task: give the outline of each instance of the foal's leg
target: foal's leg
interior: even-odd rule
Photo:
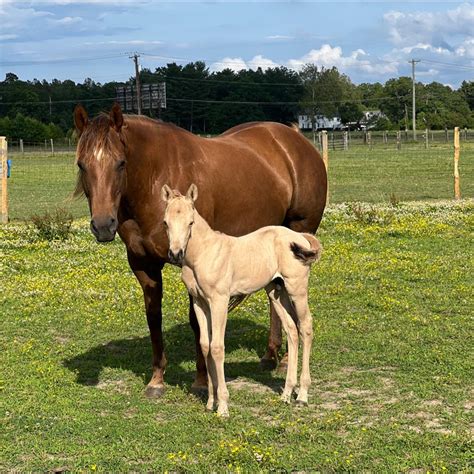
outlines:
[[[228,296],[218,296],[211,299],[210,305],[212,330],[212,336],[210,349],[217,376],[217,381],[218,415],[225,417],[229,417],[228,404],[229,394],[226,385],[224,369],[225,345],[224,343],[227,318],[227,312],[229,300]]]
[[[277,287],[273,285],[269,285],[266,289],[271,300],[286,332],[288,341],[288,365],[285,386],[281,398],[285,403],[290,403],[292,394],[297,382],[298,345],[298,331],[296,325],[291,316],[291,303],[284,287]]]
[[[207,369],[208,397],[207,405],[206,406],[208,410],[213,410],[215,399],[215,389],[213,381],[215,377],[215,370],[210,355],[210,341],[211,335],[210,330],[211,330],[209,318],[209,309],[205,306],[208,306],[201,300],[193,297],[193,305],[199,327],[200,335],[200,345]]]
[[[312,318],[308,303],[308,293],[307,289],[308,281],[308,276],[304,279],[289,283],[287,287],[289,296],[292,301],[299,327],[299,331],[302,341],[302,369],[300,377],[300,388],[296,403],[303,405],[308,405],[308,390],[311,384],[310,367],[309,365],[310,359],[313,336]]]

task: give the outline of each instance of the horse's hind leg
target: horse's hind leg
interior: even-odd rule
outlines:
[[[191,391],[195,393],[201,393],[207,389],[208,381],[206,370],[206,361],[201,349],[200,338],[200,325],[199,325],[192,296],[189,295],[190,304],[189,313],[189,321],[195,337],[196,357],[196,374],[195,379],[191,387]]]
[[[282,344],[282,327],[281,320],[274,306],[274,304],[271,298],[269,298],[270,308],[270,328],[267,349],[267,351],[261,359],[260,364],[263,370],[272,370],[278,367],[279,359],[278,354]]]
[[[308,298],[307,289],[301,289],[306,286],[300,282],[295,285],[293,293],[291,286],[288,289],[288,294],[291,299],[298,323],[299,334],[302,340],[302,369],[300,377],[300,387],[297,399],[297,403],[304,405],[308,405],[308,390],[311,384],[310,367],[310,358],[313,335],[312,318],[308,303]]]
[[[286,380],[284,389],[281,397],[284,402],[290,403],[292,394],[297,381],[298,347],[298,331],[296,325],[291,316],[291,304],[284,286],[272,283],[266,287],[267,294],[272,301],[276,312],[280,318],[283,326],[287,335],[288,343],[288,363]]]

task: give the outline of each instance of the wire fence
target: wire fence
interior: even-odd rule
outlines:
[[[350,201],[377,202],[454,199],[454,168],[453,131],[449,131],[447,144],[439,132],[427,145],[422,134],[418,134],[418,142],[406,141],[399,147],[393,133],[384,134],[378,131],[368,138],[364,132],[351,132],[350,146],[345,146],[344,132],[328,134],[328,155],[329,197],[331,204]],[[87,200],[72,198],[76,177],[74,145],[66,142],[64,152],[59,146],[54,151],[23,146],[23,153],[18,150],[17,144],[8,142],[8,156],[11,161],[11,175],[8,181],[9,219],[28,219],[34,214],[53,212],[59,208],[67,210],[76,218],[88,216]],[[474,199],[474,132],[470,131],[464,136],[461,129],[460,138],[460,157],[459,164],[461,197]],[[319,138],[316,134],[316,146],[320,147]]]

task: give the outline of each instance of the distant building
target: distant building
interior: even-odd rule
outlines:
[[[335,130],[342,129],[343,125],[339,117],[335,117],[329,118],[325,116],[321,115],[315,115],[315,127],[319,130],[323,129],[330,130]],[[300,129],[312,129],[313,126],[311,116],[309,115],[298,115],[298,124]]]

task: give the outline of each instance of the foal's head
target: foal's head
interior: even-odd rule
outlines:
[[[79,171],[76,193],[84,193],[88,200],[91,216],[91,230],[98,241],[103,242],[113,240],[118,226],[117,214],[121,198],[125,188],[126,174],[125,170],[126,164],[125,147],[122,135],[122,129],[124,122],[122,112],[119,105],[115,103],[109,114],[102,114],[90,121],[84,108],[80,105],[76,106],[74,113],[74,119],[76,128],[80,137],[77,148],[76,161]]]
[[[185,196],[182,196],[177,190],[172,190],[166,183],[162,188],[162,198],[167,204],[164,216],[164,222],[169,240],[169,247],[168,256],[170,263],[178,265],[182,264],[188,242],[191,235],[192,229],[194,222],[194,204],[198,195],[196,184],[191,184]]]

